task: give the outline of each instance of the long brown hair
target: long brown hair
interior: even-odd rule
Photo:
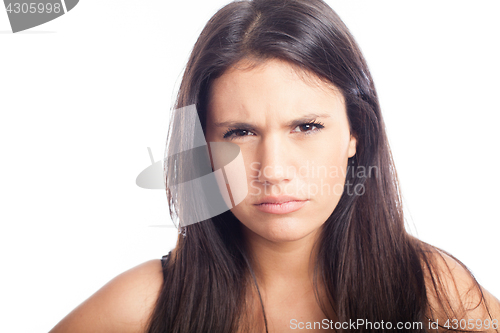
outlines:
[[[427,332],[432,313],[426,292],[426,270],[431,274],[427,286],[440,291],[440,279],[433,274],[436,263],[428,254],[437,252],[434,248],[413,238],[406,232],[397,177],[374,84],[361,51],[347,28],[333,10],[321,0],[255,0],[232,2],[218,11],[208,22],[194,46],[183,77],[175,107],[179,108],[195,104],[204,130],[210,83],[243,58],[261,62],[271,59],[280,59],[335,85],[344,95],[350,127],[357,139],[356,153],[347,164],[355,172],[346,172],[346,184],[363,191],[344,191],[334,211],[325,223],[319,240],[315,276],[316,286],[323,285],[329,304],[320,304],[327,318],[342,322],[361,318],[371,322],[422,322],[421,328],[411,328],[415,332]],[[164,284],[150,320],[149,332],[226,332],[257,331],[259,323],[251,324],[247,312],[246,290],[258,287],[244,247],[240,221],[229,211],[212,218],[187,226],[187,237],[179,236],[177,244],[164,268]],[[190,158],[166,163],[166,184],[170,210],[173,220],[182,218],[182,211],[191,208],[179,203],[186,202],[171,186],[179,179],[179,170],[191,167]],[[188,123],[176,112],[170,127],[168,151],[181,151],[176,145],[194,140]],[[260,324],[267,329],[264,305],[261,301],[263,317]],[[363,328],[362,332],[379,332],[385,330]],[[441,304],[446,304],[445,295],[436,291],[438,296],[443,296]],[[447,315],[453,315],[453,308],[448,308]],[[357,170],[373,171],[367,175]],[[349,329],[338,329],[343,332],[354,331]]]

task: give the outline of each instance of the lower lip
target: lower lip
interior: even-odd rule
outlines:
[[[303,207],[307,201],[288,201],[290,202],[285,202],[280,204],[274,203],[268,203],[256,205],[256,208],[261,211],[266,213],[277,214],[285,214],[297,211]]]

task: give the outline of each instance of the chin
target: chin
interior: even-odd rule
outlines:
[[[282,242],[289,242],[301,240],[318,230],[321,224],[316,227],[312,227],[311,220],[307,221],[306,219],[276,219],[274,220],[262,221],[242,222],[248,231],[268,241],[277,243]]]

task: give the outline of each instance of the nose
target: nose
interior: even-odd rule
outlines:
[[[259,182],[267,185],[276,185],[288,182],[292,179],[294,173],[293,170],[293,165],[290,163],[293,157],[293,153],[286,144],[286,140],[281,139],[278,135],[264,137],[258,146],[257,155],[260,167],[258,172],[257,179]]]

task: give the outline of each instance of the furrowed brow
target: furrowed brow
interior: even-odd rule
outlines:
[[[318,118],[327,118],[332,116],[329,114],[319,114],[311,113],[291,121],[284,125],[290,127],[295,127],[302,124],[306,123],[311,122]],[[227,121],[223,122],[214,122],[214,127],[222,127],[235,128],[249,130],[255,129],[256,125],[251,123],[232,121]]]
[[[294,120],[293,120],[286,124],[287,127],[295,127],[305,123],[311,122],[318,118],[326,118],[330,117],[330,114],[318,114],[312,113],[303,116]]]
[[[216,127],[224,127],[233,128],[244,129],[248,130],[256,127],[255,126],[255,125],[249,123],[241,122],[230,121],[227,121],[223,122],[215,122],[214,125]]]

